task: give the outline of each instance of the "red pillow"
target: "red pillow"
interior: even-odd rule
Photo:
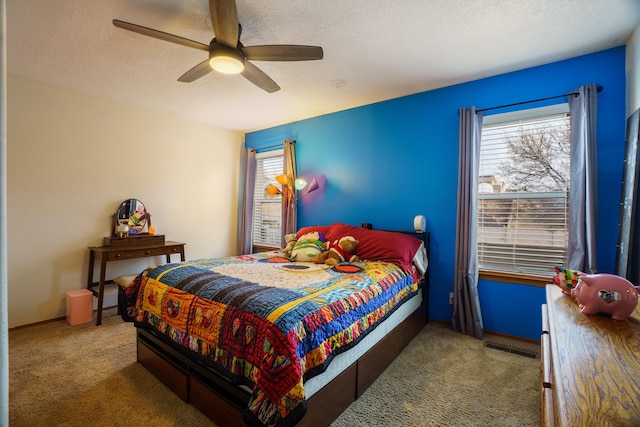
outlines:
[[[420,239],[403,233],[378,230],[372,230],[340,223],[333,223],[325,234],[327,241],[333,241],[344,236],[352,236],[360,242],[356,253],[359,258],[364,260],[383,261],[394,263],[406,271],[410,270],[413,259],[422,242]]]
[[[325,238],[328,230],[329,230],[330,226],[307,226],[307,227],[300,228],[296,234],[296,239],[299,239],[302,235],[317,231],[318,232],[325,234]]]

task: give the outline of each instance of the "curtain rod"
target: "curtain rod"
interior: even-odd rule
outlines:
[[[486,111],[490,110],[503,108],[520,105],[530,103],[538,102],[557,98],[566,97],[572,95],[576,96],[579,95],[579,92],[573,92],[565,94],[531,100],[515,103],[498,106],[481,109],[477,109],[476,112]],[[602,92],[604,86],[597,86],[597,92]]]
[[[282,147],[284,146],[284,142],[283,144],[277,144],[264,147],[256,148],[249,148],[254,151],[265,150],[272,148]],[[295,140],[291,141],[295,144],[296,142]]]

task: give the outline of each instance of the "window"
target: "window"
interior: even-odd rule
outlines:
[[[568,104],[551,106],[484,117],[481,137],[478,190],[478,267],[485,272],[519,273],[548,276],[553,275],[553,266],[565,264],[568,240],[568,203],[570,180],[570,128]]]
[[[269,152],[256,154],[256,177],[254,191],[253,236],[252,238],[254,250],[259,250],[263,248],[277,248],[281,247],[282,241],[282,229],[281,225],[282,211],[281,195],[274,196],[266,195],[265,190],[268,185],[276,182],[275,177],[283,173],[283,166],[284,154],[283,149]]]

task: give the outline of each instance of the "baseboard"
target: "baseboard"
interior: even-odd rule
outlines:
[[[10,328],[8,328],[9,333],[10,332],[16,330],[18,330],[32,327],[46,324],[56,322],[62,320],[66,320],[66,316],[63,317],[55,318],[37,322],[18,326]]]
[[[8,329],[9,332],[16,330],[28,328],[41,325],[55,322],[63,320],[66,320],[66,315],[64,316],[50,319],[13,327]],[[104,317],[104,312],[112,309],[116,309],[118,308],[117,304],[112,306],[107,306],[103,308],[103,319]],[[93,313],[95,314],[97,310],[94,308]],[[93,321],[95,323],[95,317]]]
[[[505,338],[507,338],[518,341],[533,344],[540,344],[540,340],[535,340],[511,335],[498,332],[491,331],[485,330],[485,334],[487,334]]]
[[[518,341],[523,342],[534,344],[539,344],[540,342],[539,340],[535,340],[521,337],[488,330],[485,329],[484,333],[490,335],[506,338]],[[451,324],[452,323],[436,319],[429,318],[428,323],[435,323],[446,326],[451,327]]]

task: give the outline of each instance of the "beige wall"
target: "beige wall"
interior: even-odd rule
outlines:
[[[8,80],[7,158],[8,242],[8,327],[13,327],[65,316],[65,292],[84,287],[87,279],[88,246],[99,245],[111,229],[111,217],[123,200],[137,197],[147,206],[158,234],[164,234],[167,239],[186,242],[186,259],[222,256],[234,253],[236,245],[238,180],[243,142],[243,134],[180,119],[173,116],[120,103],[9,75]],[[162,262],[163,258],[111,262],[107,271],[108,279],[124,273],[137,273],[147,266]],[[108,302],[115,302],[114,294]]]
[[[636,27],[636,28],[633,34],[627,43],[626,52],[626,73],[627,95],[627,117],[640,108],[640,22]]]

